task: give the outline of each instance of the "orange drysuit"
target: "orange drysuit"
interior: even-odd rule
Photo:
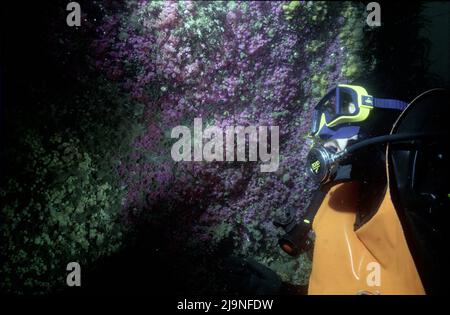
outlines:
[[[313,262],[308,291],[309,294],[425,294],[424,289],[406,241],[403,230],[392,201],[389,187],[376,213],[372,218],[358,229],[354,231],[355,213],[358,191],[358,182],[349,182],[334,185],[325,197],[313,221],[313,229],[315,233],[315,240]]]

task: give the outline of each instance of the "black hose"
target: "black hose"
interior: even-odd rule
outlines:
[[[387,135],[375,137],[365,140],[350,146],[341,153],[343,154],[338,154],[341,156],[352,153],[364,147],[376,144],[405,141],[412,140],[416,140],[428,138],[444,137],[444,136],[448,137],[449,135],[441,133],[400,133],[402,134]]]

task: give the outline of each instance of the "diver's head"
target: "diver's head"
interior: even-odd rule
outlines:
[[[360,86],[339,84],[336,88],[329,91],[320,101],[314,109],[310,133],[315,141],[315,145],[311,149],[307,159],[309,174],[319,183],[325,183],[333,179],[339,165],[346,164],[347,177],[364,176],[364,170],[368,164],[375,156],[383,158],[380,150],[368,147],[361,148],[357,155],[353,155],[351,160],[347,154],[347,148],[363,140],[387,134],[395,120],[408,103],[390,99],[381,99],[370,96],[364,88]],[[350,175],[349,166],[352,170]]]
[[[447,143],[449,134],[437,128],[448,128],[446,123],[427,123],[434,128],[427,130],[417,126],[419,119],[408,120],[408,129],[403,132],[398,132],[389,134],[377,135],[379,131],[387,128],[392,129],[392,125],[377,128],[371,125],[371,129],[363,126],[369,117],[370,112],[365,119],[357,121],[359,125],[348,126],[348,122],[342,127],[332,121],[349,119],[335,116],[329,124],[337,127],[333,130],[327,127],[327,124],[323,122],[326,115],[322,114],[322,127],[318,128],[314,122],[311,130],[315,132],[316,142],[311,149],[307,157],[307,162],[309,175],[318,183],[324,184],[341,177],[337,176],[339,168],[343,166],[352,166],[352,174],[364,173],[361,170],[374,168],[376,162],[373,157],[385,156],[379,152],[384,152],[384,145],[388,143],[403,143],[407,142],[415,144],[428,143]],[[385,109],[390,105],[394,109],[403,108],[400,101],[392,100],[378,101],[373,97],[371,103],[382,103]],[[436,121],[449,118],[447,116],[436,113],[423,113],[415,114],[423,120],[427,117]],[[432,96],[437,95],[447,101],[449,91],[445,90],[433,91]],[[315,110],[316,118],[319,110],[323,110],[324,99]],[[341,91],[335,94],[337,100],[342,99]],[[439,109],[449,110],[446,106],[442,105]],[[336,110],[342,113],[342,109]],[[365,129],[365,133],[359,133]],[[327,94],[326,98],[331,96]]]

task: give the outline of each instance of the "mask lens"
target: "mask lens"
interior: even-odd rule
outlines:
[[[330,122],[337,117],[336,94],[336,89],[334,89],[327,93],[327,94],[318,104],[315,108],[312,121],[311,128],[311,133],[313,134],[319,131],[320,123],[323,114],[325,115],[325,119],[328,124]]]
[[[339,111],[340,115],[351,116],[356,114],[358,110],[356,103],[352,95],[348,90],[344,89],[340,89],[339,100]]]
[[[333,93],[329,94],[324,100],[321,107],[322,111],[325,115],[328,123],[336,117],[336,97],[334,91]]]

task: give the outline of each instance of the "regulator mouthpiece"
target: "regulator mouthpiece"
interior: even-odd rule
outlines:
[[[321,145],[315,145],[310,151],[307,157],[307,161],[308,169],[307,167],[308,174],[314,181],[318,183],[322,183],[327,182],[330,178],[332,172],[338,163],[341,157],[345,154],[345,150],[338,153],[331,152],[330,150]]]

